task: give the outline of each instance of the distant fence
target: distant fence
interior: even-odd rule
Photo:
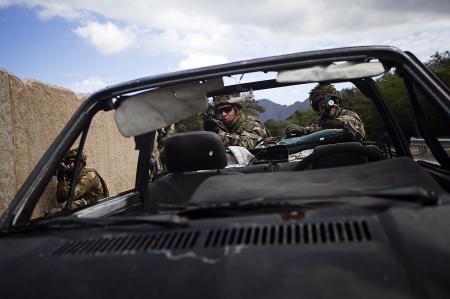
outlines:
[[[411,137],[410,142],[410,149],[413,156],[415,160],[423,160],[431,162],[436,162],[436,161],[431,151],[423,138],[419,138]],[[438,140],[443,147],[447,154],[450,154],[450,138],[440,138]]]

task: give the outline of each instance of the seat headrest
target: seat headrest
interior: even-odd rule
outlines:
[[[166,139],[164,152],[165,152],[166,165],[169,172],[179,172],[203,170],[223,169],[227,164],[227,160],[224,146],[219,136],[213,132],[203,131],[195,131],[197,132],[180,133]]]

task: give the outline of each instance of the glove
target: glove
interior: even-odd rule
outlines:
[[[219,126],[218,122],[216,119],[212,118],[206,118],[204,121],[203,126],[203,128],[205,131],[209,131],[213,132],[218,133],[220,129]]]
[[[90,205],[90,204],[87,200],[83,199],[77,199],[79,200],[74,200],[71,204],[71,210],[74,210],[79,209],[86,206]]]
[[[285,131],[286,136],[302,136],[307,134],[307,132],[305,128],[294,124],[292,124],[288,126]]]

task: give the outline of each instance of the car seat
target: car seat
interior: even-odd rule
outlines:
[[[196,189],[203,181],[209,177],[217,175],[234,175],[239,173],[233,172],[226,172],[219,171],[227,165],[227,159],[225,149],[219,136],[213,132],[201,131],[196,132],[180,133],[166,139],[165,144],[165,158],[168,174],[154,181],[149,184],[149,194],[150,200],[155,201],[159,204],[182,204],[188,202],[191,196]]]
[[[345,142],[347,143],[328,144],[315,147],[313,153],[297,164],[293,170],[298,170],[315,169],[335,167],[354,165],[363,164],[386,159],[384,154],[377,146],[371,145],[364,145],[358,142]]]

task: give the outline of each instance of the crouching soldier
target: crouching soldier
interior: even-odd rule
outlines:
[[[292,124],[287,127],[285,132],[287,136],[300,136],[305,135],[325,129],[349,129],[363,139],[365,138],[365,133],[364,126],[359,116],[353,111],[342,108],[342,98],[337,90],[330,84],[320,84],[313,88],[310,92],[309,98],[310,104],[314,111],[319,113],[317,120],[312,124],[306,127],[302,127],[295,124]]]
[[[77,209],[98,203],[99,199],[104,198],[109,196],[108,188],[105,182],[95,169],[90,168],[86,168],[86,162],[87,158],[85,154],[81,154],[81,159],[80,172],[77,180],[72,203],[70,209]],[[77,149],[72,149],[67,154],[57,172],[57,200],[59,203],[63,203],[67,201],[70,185],[74,172],[76,156],[77,156]]]

